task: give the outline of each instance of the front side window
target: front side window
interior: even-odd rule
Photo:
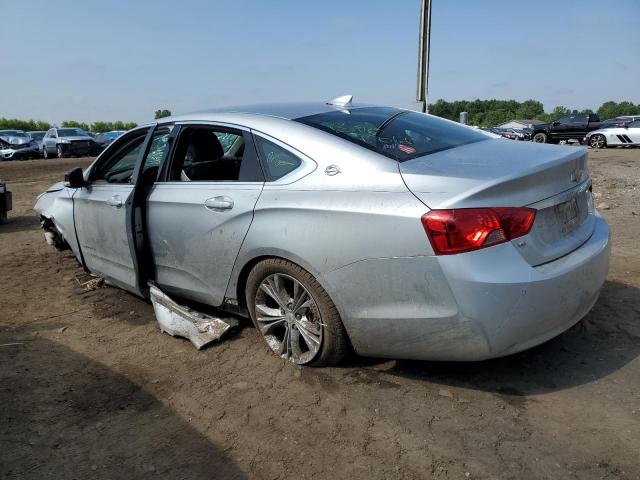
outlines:
[[[264,181],[250,135],[240,130],[210,126],[185,126],[180,132],[174,152],[168,177],[168,181],[199,182],[247,182]]]
[[[409,111],[385,107],[362,107],[349,110],[342,110],[308,116],[296,119],[300,122],[318,128],[398,161],[403,161],[479,141],[488,140],[487,136],[470,128],[435,117]]]
[[[147,132],[141,132],[137,135],[126,139],[114,150],[109,150],[115,152],[108,157],[104,158],[91,175],[90,180],[96,182],[103,181],[109,183],[131,183],[131,179],[135,168],[136,162],[141,150]]]
[[[301,165],[301,160],[290,152],[272,142],[256,135],[255,140],[259,155],[265,168],[267,176],[270,181],[276,180],[291,172]]]

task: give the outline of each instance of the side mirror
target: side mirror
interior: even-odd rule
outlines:
[[[554,126],[556,126],[560,125],[560,122],[559,121],[556,121],[552,122],[553,127]]]
[[[81,167],[76,167],[66,172],[64,177],[65,185],[71,188],[83,188],[86,184],[85,179],[84,181],[83,171]]]

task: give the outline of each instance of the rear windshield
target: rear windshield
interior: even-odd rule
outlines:
[[[414,112],[385,107],[365,107],[348,110],[340,110],[298,118],[296,121],[312,126],[345,139],[398,161],[403,161],[455,147],[488,139],[486,135],[448,121]]]

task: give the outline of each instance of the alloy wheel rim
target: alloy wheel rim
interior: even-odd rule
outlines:
[[[542,135],[538,134],[534,136],[534,141],[537,143],[544,143],[544,137]]]
[[[62,158],[62,150],[58,145],[57,150],[57,156],[60,158]]]
[[[602,147],[604,143],[602,137],[598,136],[594,136],[591,140],[591,146],[595,148],[602,148]]]
[[[261,282],[255,296],[255,312],[259,330],[274,353],[296,364],[305,364],[313,360],[321,349],[323,331],[320,312],[316,303],[313,298],[304,286],[294,278],[286,274],[276,273],[268,276]]]

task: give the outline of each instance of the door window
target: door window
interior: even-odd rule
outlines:
[[[142,131],[133,137],[130,136],[122,140],[121,144],[115,149],[113,154],[103,159],[96,169],[92,170],[90,180],[94,182],[121,183],[131,183],[131,178],[146,135],[146,131]]]
[[[255,139],[259,155],[265,167],[267,176],[270,181],[276,180],[291,172],[300,166],[302,162],[299,158],[287,150],[263,138],[256,136]]]
[[[159,127],[154,131],[149,149],[144,161],[141,181],[143,185],[151,185],[156,181],[161,163],[168,149],[168,139],[174,126],[168,126],[166,127]]]
[[[264,181],[250,135],[240,130],[207,126],[187,126],[182,129],[179,135],[169,174],[168,181],[199,182],[249,182]]]

